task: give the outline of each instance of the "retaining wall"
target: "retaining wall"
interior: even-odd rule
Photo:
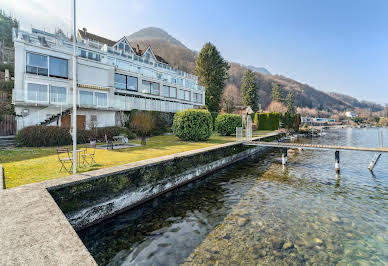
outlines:
[[[160,195],[208,174],[216,170],[251,156],[261,154],[271,148],[266,147],[248,146],[241,143],[229,143],[223,145],[187,152],[173,156],[163,157],[145,165],[128,164],[124,169],[118,171],[110,172],[101,175],[71,183],[64,184],[47,188],[50,193],[73,227],[78,230],[134,207]],[[275,135],[260,139],[262,141],[270,141],[282,135]]]

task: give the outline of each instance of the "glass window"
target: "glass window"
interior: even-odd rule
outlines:
[[[116,74],[115,75],[115,88],[120,89],[124,89],[124,91],[127,87],[126,86],[126,75]]]
[[[68,77],[68,60],[54,57],[50,57],[49,60],[49,69],[50,71],[49,75],[55,77],[69,78]]]
[[[43,84],[28,83],[27,86],[27,99],[28,101],[41,102],[48,102],[48,86]]]
[[[141,92],[144,93],[150,93],[150,90],[151,82],[147,81],[144,81],[143,79],[142,84],[142,88]]]
[[[186,101],[190,101],[191,98],[190,95],[191,94],[190,91],[185,91],[185,96],[184,97]]]
[[[137,77],[127,76],[127,90],[137,91],[138,89],[138,81]]]
[[[95,105],[100,106],[107,106],[107,95],[106,93],[96,92],[95,93]]]
[[[172,98],[176,98],[177,96],[177,92],[175,87],[170,87],[170,97]]]
[[[198,93],[197,96],[197,101],[195,102],[199,103],[202,103],[202,94]]]
[[[170,95],[170,87],[166,86],[162,86],[161,93],[160,95],[165,97],[169,97]]]
[[[159,95],[160,85],[157,83],[152,83],[151,90],[151,94],[155,95]]]
[[[86,58],[87,58],[87,52],[85,50],[81,50],[80,55],[81,57]]]
[[[32,53],[27,53],[27,61],[26,72],[35,74],[47,76],[48,74],[48,57],[46,56],[36,54]]]
[[[185,96],[185,94],[183,90],[179,89],[178,90],[178,99],[180,99],[184,100]]]
[[[79,92],[80,96],[80,104],[85,105],[93,105],[93,92],[80,90]]]
[[[66,88],[62,87],[52,86],[50,86],[50,103],[66,103],[67,101]]]

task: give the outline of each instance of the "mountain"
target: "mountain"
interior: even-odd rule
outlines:
[[[295,95],[295,102],[298,107],[306,107],[332,111],[333,110],[343,111],[356,108],[369,108],[373,111],[379,111],[383,109],[382,106],[372,103],[360,101],[352,97],[336,93],[327,93],[316,89],[310,86],[281,75],[273,75],[265,68],[250,66],[245,66],[234,62],[230,62],[229,78],[226,85],[233,85],[240,89],[243,74],[248,68],[255,72],[258,86],[259,102],[262,108],[266,108],[271,102],[272,88],[275,83],[281,86],[285,95],[290,92]],[[199,52],[190,49],[185,46],[179,41],[162,29],[150,27],[139,31],[129,36],[131,43],[135,48],[137,44],[143,49],[150,45],[155,53],[163,58],[172,66],[195,75],[195,62]],[[241,105],[241,101],[236,104]]]
[[[247,65],[249,66],[245,66],[252,71],[260,73],[266,75],[272,75],[266,68],[262,67],[258,67]]]
[[[162,40],[180,47],[187,48],[185,45],[162,29],[155,27],[149,27],[142,29],[126,37],[131,41],[154,40]]]

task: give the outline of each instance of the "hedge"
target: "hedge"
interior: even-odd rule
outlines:
[[[176,136],[183,140],[194,141],[202,141],[207,139],[211,136],[213,127],[212,126],[212,117],[209,111],[205,110],[192,109],[188,109],[183,111],[177,112],[174,117],[173,126],[173,131]]]
[[[239,115],[235,114],[220,114],[222,115],[218,115],[215,122],[215,126],[216,130],[220,135],[224,136],[228,136],[236,133],[236,127],[241,127],[242,123],[242,119]]]
[[[213,131],[215,129],[215,125],[216,119],[218,115],[218,112],[210,112],[210,113],[212,117],[212,123]]]
[[[16,142],[18,146],[35,147],[60,146],[72,144],[72,137],[69,128],[58,127],[56,126],[50,126],[38,125],[36,126],[31,126],[24,128],[17,133],[16,138]],[[109,139],[111,139],[115,136],[122,134],[126,135],[130,138],[135,138],[134,134],[129,131],[128,129],[119,127],[106,127],[102,128],[98,128],[91,130],[77,130],[77,143],[79,144],[88,143],[90,140],[105,141],[105,133]]]
[[[260,113],[255,113],[254,119],[254,123],[257,125],[259,130],[275,130],[279,129],[280,115],[279,113],[275,112],[262,112]]]

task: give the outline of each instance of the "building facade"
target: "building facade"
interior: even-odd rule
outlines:
[[[85,29],[77,31],[77,43],[76,47],[77,59],[77,123],[80,128],[111,126],[123,124],[123,113],[132,109],[167,112],[174,112],[191,108],[198,108],[204,104],[205,94],[205,88],[199,85],[197,77],[179,70],[172,67],[162,58],[154,53],[151,47],[132,47],[128,39],[124,37],[116,42],[90,33]],[[18,130],[26,126],[39,124],[56,125],[70,127],[72,101],[72,41],[61,33],[53,34],[34,29],[30,32],[14,29],[13,36],[15,51],[15,84],[13,92],[13,101],[18,119]]]

